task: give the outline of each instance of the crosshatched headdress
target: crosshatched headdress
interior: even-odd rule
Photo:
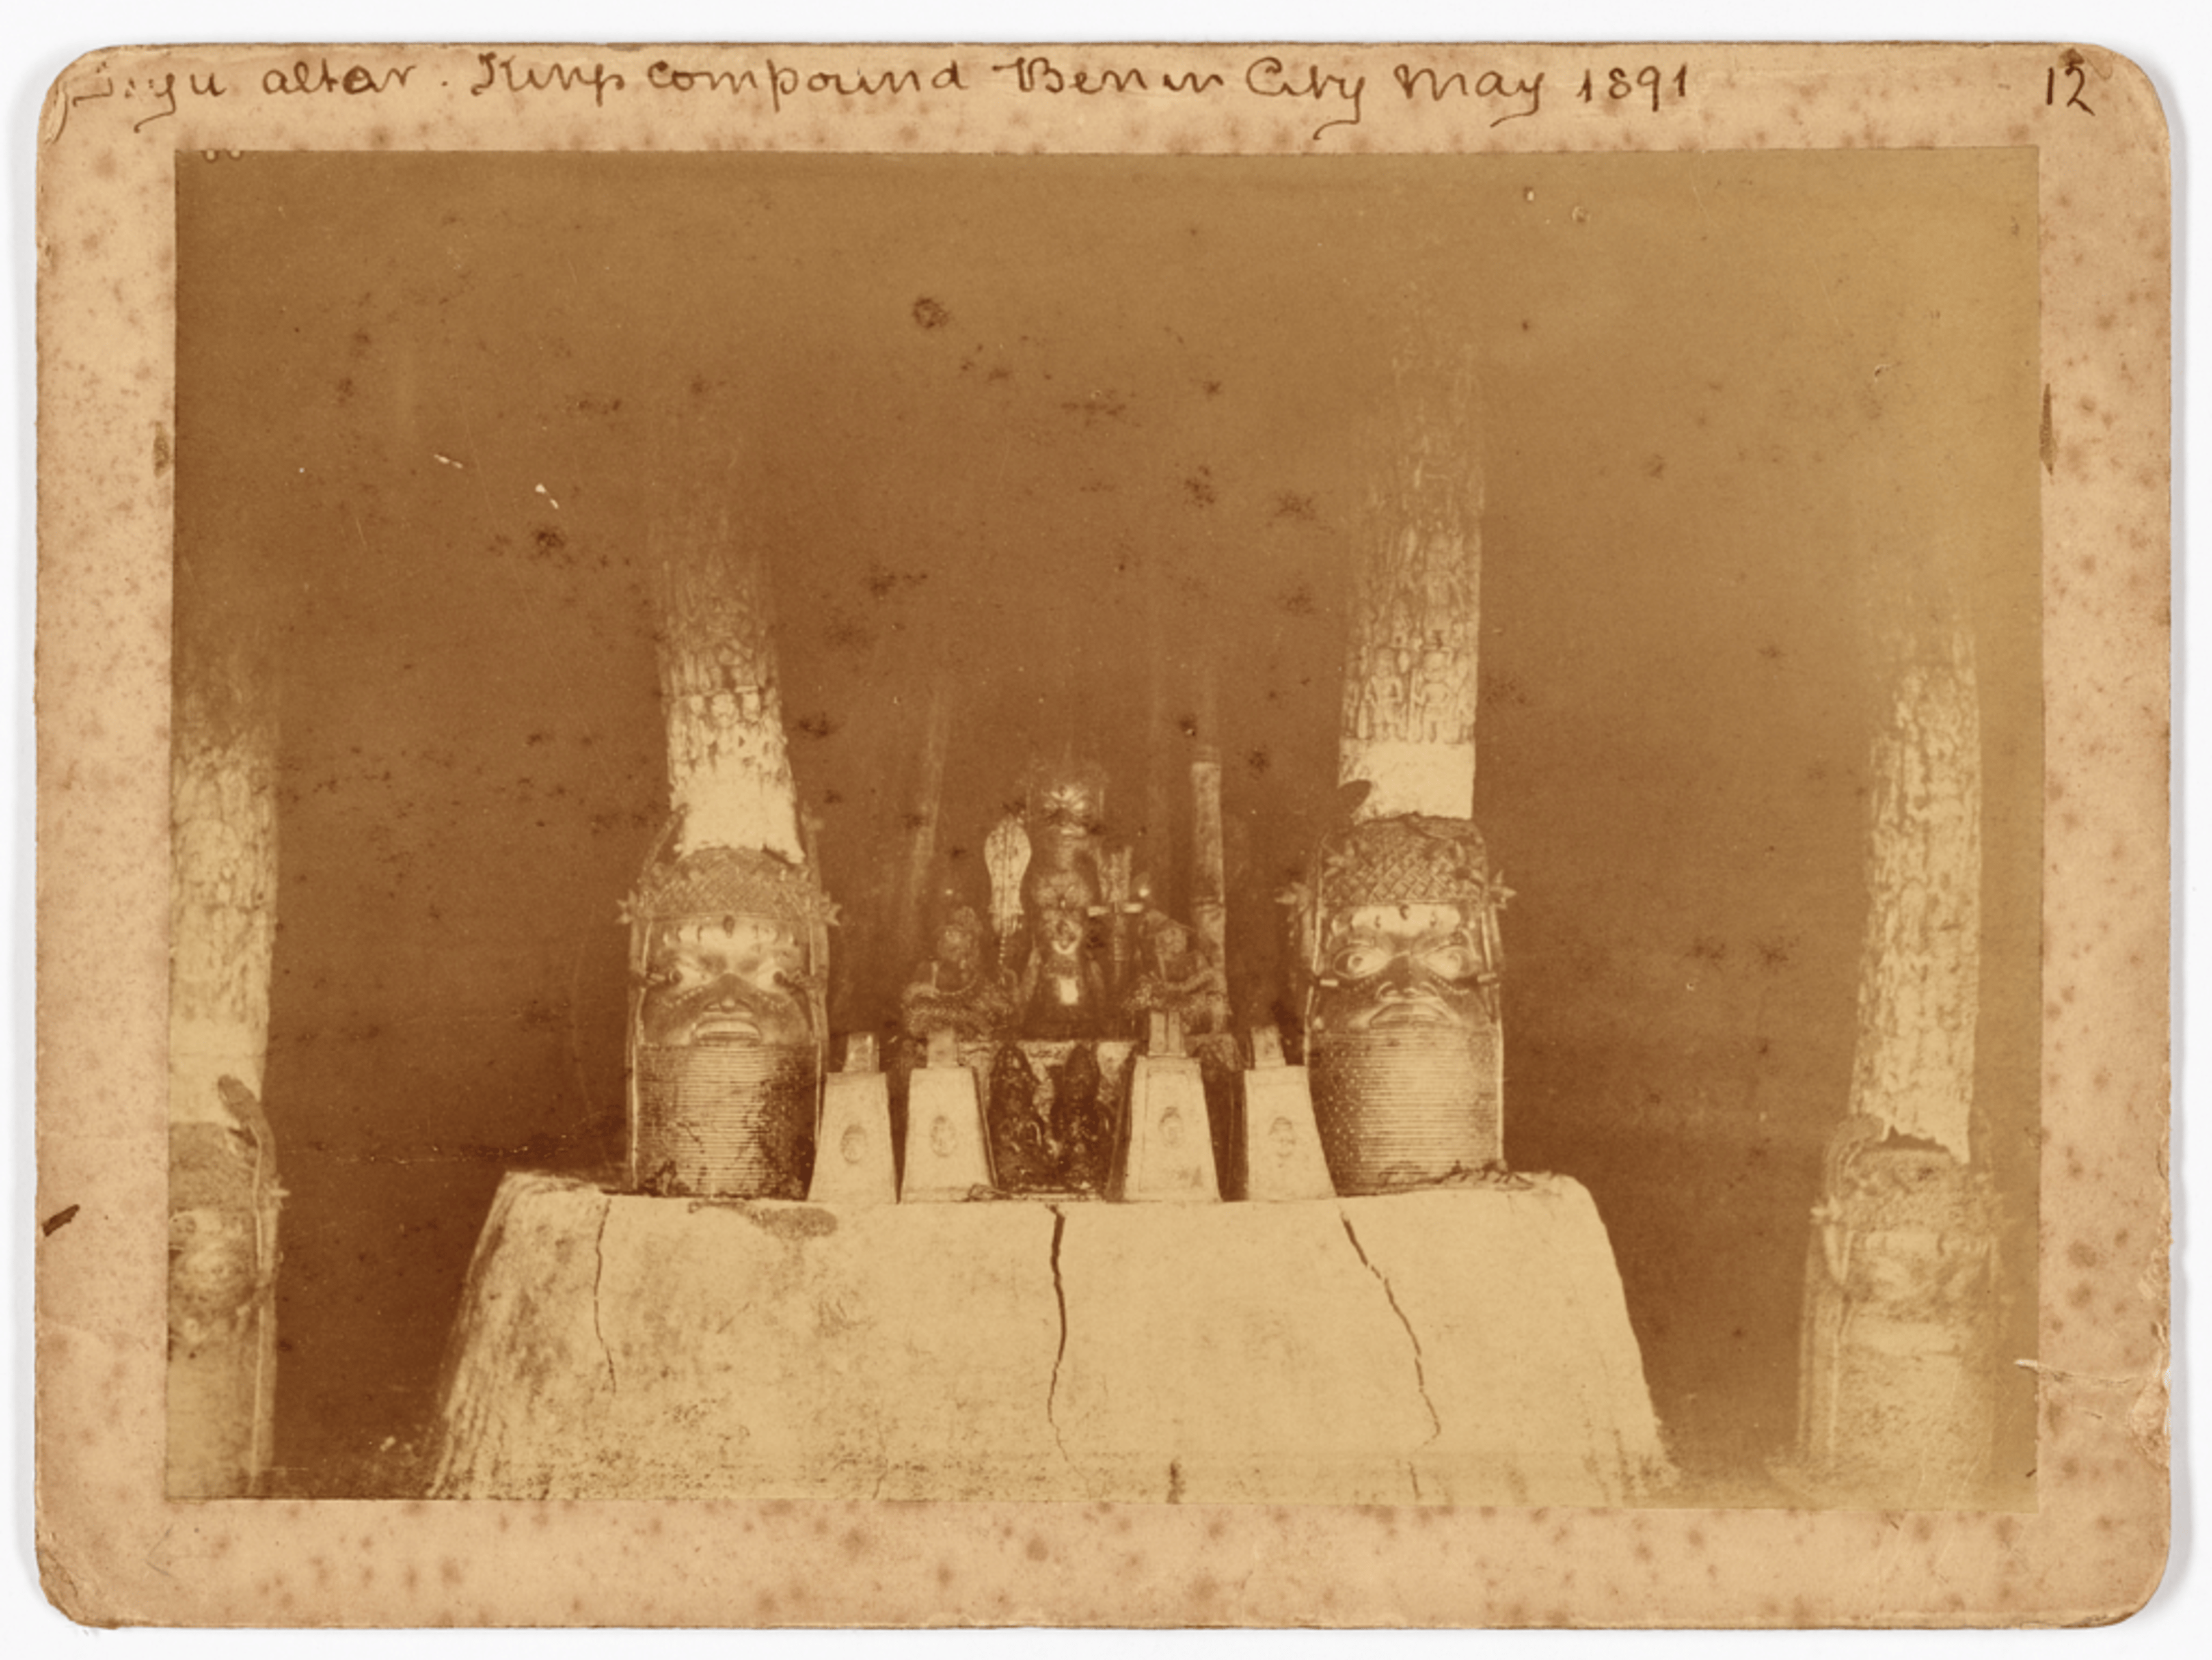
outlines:
[[[1317,900],[1323,909],[1382,905],[1446,904],[1495,905],[1485,842],[1474,826],[1468,821],[1411,815],[1358,824],[1325,839],[1321,851]]]

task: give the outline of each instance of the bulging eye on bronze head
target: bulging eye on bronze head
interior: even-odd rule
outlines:
[[[1458,939],[1426,942],[1403,949],[1388,942],[1369,939],[1352,941],[1339,952],[1330,964],[1332,974],[1340,981],[1369,978],[1399,966],[1449,982],[1473,978],[1479,967],[1471,941]]]

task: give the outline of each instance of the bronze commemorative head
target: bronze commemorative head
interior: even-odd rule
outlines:
[[[627,906],[636,983],[630,1038],[633,1100],[631,1148],[633,1184],[643,1190],[729,1197],[802,1197],[810,1171],[823,1039],[820,944],[830,909],[809,871],[760,850],[708,847],[649,868]]]
[[[1316,1118],[1339,1192],[1383,1191],[1480,1168],[1500,1160],[1497,914],[1508,894],[1492,879],[1483,840],[1471,822],[1409,815],[1354,825],[1324,841],[1312,890],[1308,995],[1308,1043]]]

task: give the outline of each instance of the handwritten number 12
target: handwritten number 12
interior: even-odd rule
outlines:
[[[2069,64],[2065,70],[2073,82],[2065,107],[2080,109],[2094,117],[2096,112],[2081,98],[2081,93],[2086,89],[2087,78],[2085,70],[2078,64]],[[2055,67],[2046,72],[2046,105],[2051,106],[2056,103],[2056,82],[2058,70]]]

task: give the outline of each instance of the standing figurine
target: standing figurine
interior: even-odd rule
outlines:
[[[1029,885],[1030,954],[1018,985],[1019,1024],[1024,1036],[1041,1039],[1097,1038],[1105,1032],[1108,991],[1091,931],[1091,909],[1095,892],[1074,870],[1048,870],[1034,874]]]
[[[1226,984],[1220,956],[1203,936],[1156,908],[1146,908],[1140,919],[1133,983],[1124,1003],[1127,1012],[1139,1023],[1150,1013],[1175,1015],[1183,1032],[1194,1035],[1225,1029],[1228,1008]]]
[[[1032,766],[1028,780],[1026,833],[1032,852],[1021,888],[1028,948],[1016,994],[1021,1033],[1040,1039],[1096,1038],[1105,1034],[1110,1017],[1104,971],[1104,897],[1097,842],[1103,821],[1105,778],[1095,765],[1066,760],[1056,765]]]

